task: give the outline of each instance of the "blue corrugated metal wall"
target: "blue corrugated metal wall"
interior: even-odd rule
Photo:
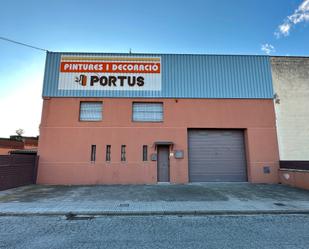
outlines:
[[[69,53],[47,52],[43,91],[43,97],[124,97],[147,98],[273,98],[273,93],[272,78],[271,73],[270,60],[268,56],[232,55],[197,55],[175,54],[121,54],[99,53]],[[142,56],[153,57],[161,56],[162,91],[116,91],[89,90],[85,91],[81,90],[58,90],[58,84],[60,63],[61,55],[71,56],[90,56],[123,56],[138,57]]]

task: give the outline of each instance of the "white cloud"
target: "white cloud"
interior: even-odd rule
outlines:
[[[287,17],[281,25],[279,25],[277,31],[274,33],[277,38],[279,38],[283,36],[288,36],[290,33],[291,28],[293,28],[296,24],[309,21],[309,0],[304,0],[296,10],[295,10],[293,14]]]
[[[269,55],[271,53],[275,52],[275,49],[273,45],[266,43],[267,44],[262,44],[261,46],[261,50],[264,52]]]

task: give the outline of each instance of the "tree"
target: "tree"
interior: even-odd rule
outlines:
[[[18,136],[20,137],[24,134],[24,130],[20,128],[21,129],[18,129],[15,131]]]

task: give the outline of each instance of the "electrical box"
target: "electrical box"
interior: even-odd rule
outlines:
[[[157,161],[157,155],[158,154],[155,153],[151,154],[151,161]]]
[[[183,159],[184,157],[184,151],[182,150],[175,150],[174,153],[174,157],[177,159]]]
[[[263,169],[264,174],[270,174],[270,167],[268,166],[264,166]]]

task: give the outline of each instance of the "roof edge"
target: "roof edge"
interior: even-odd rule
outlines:
[[[158,56],[163,55],[168,55],[187,56],[239,56],[258,57],[272,57],[268,55],[245,54],[215,54],[208,53],[210,54],[196,53],[155,53],[141,52],[135,53],[115,52],[80,52],[82,51],[76,52],[71,52],[65,51],[67,52],[53,51],[49,51],[46,53],[55,54],[101,54],[120,55],[154,55]]]
[[[158,55],[156,56],[163,55],[167,55],[188,56],[238,56],[259,57],[270,57],[268,58],[277,57],[285,57],[292,58],[290,57],[301,58],[309,58],[309,55],[294,55],[290,56],[282,55],[273,55],[253,54],[228,54],[208,53],[161,53],[141,52],[134,53],[116,52],[94,52],[80,51],[76,52],[72,51],[67,51],[63,52],[59,51],[49,51],[46,53],[57,54],[101,54],[122,55]]]

